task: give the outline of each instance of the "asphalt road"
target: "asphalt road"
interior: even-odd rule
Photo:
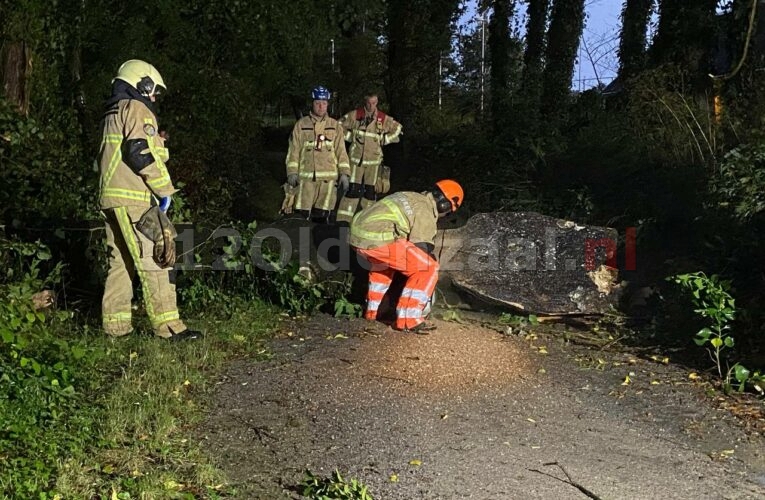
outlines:
[[[342,320],[321,315],[291,326],[272,344],[273,358],[266,362],[241,360],[229,366],[217,385],[208,420],[200,429],[200,438],[235,485],[238,499],[296,498],[305,469],[324,477],[336,469],[367,484],[375,499],[755,499],[765,498],[765,449],[761,435],[744,431],[742,424],[727,411],[718,409],[684,368],[617,350],[602,351],[564,343],[554,334],[507,336],[479,325],[438,322],[440,330],[429,336],[404,334],[359,320]]]

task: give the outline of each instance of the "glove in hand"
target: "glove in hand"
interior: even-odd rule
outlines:
[[[164,197],[160,198],[159,203],[159,208],[162,212],[167,213],[172,201],[172,197],[170,196],[166,196],[168,197]]]
[[[346,174],[341,174],[338,180],[338,186],[344,191],[348,191],[350,182],[349,176]]]
[[[173,266],[176,259],[176,251],[175,240],[177,232],[165,213],[160,210],[158,206],[154,206],[144,213],[136,224],[136,229],[140,232],[154,244],[153,248],[152,257],[159,267],[165,269]]]
[[[297,187],[299,183],[299,179],[298,174],[289,174],[287,178],[287,180],[288,184],[292,187]]]

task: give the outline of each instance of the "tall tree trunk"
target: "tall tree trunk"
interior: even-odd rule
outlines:
[[[544,66],[543,58],[545,46],[545,32],[549,11],[549,0],[528,0],[528,15],[526,39],[526,46],[524,54],[523,87],[528,89],[532,87],[538,87],[539,80]]]
[[[29,111],[29,77],[32,65],[32,58],[31,53],[24,41],[18,41],[6,44],[0,53],[0,82],[5,95],[9,102],[13,103],[20,114],[28,115]]]
[[[701,79],[709,72],[708,50],[714,42],[714,26],[717,0],[659,0],[659,23],[657,33],[650,51],[653,61],[657,64],[672,63],[677,65],[691,76]]]
[[[456,15],[459,0],[389,0],[387,9],[388,71],[389,78],[387,91],[391,114],[407,127],[422,109],[429,104],[437,101],[438,85],[438,65],[442,52],[450,50],[451,25]]]
[[[542,87],[541,82],[544,66],[545,36],[550,4],[550,0],[528,0],[527,12],[528,16],[526,35],[526,45],[524,55],[524,64],[519,92],[519,97],[516,101],[523,104],[523,109],[519,110],[526,129],[531,136],[536,135]]]
[[[543,76],[543,100],[541,105],[542,115],[553,127],[558,124],[568,105],[571,93],[571,85],[577,51],[584,25],[584,0],[554,0],[546,50],[546,64]]]
[[[500,131],[502,124],[507,123],[506,119],[510,113],[509,107],[510,99],[509,93],[510,59],[510,19],[513,15],[514,5],[514,0],[492,0],[493,11],[489,24],[489,36],[488,40],[490,56],[491,113],[495,134]]]
[[[647,36],[647,27],[654,0],[626,0],[623,5],[622,16],[622,27],[619,51],[619,78],[625,80],[635,75],[644,67],[645,63]]]

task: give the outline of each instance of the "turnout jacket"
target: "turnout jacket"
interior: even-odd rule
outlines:
[[[378,201],[355,215],[351,224],[350,237],[350,243],[354,248],[369,249],[384,246],[403,238],[415,244],[423,242],[434,246],[437,229],[438,213],[435,199],[431,193],[397,192]]]
[[[152,194],[158,198],[169,196],[176,192],[165,164],[169,157],[169,152],[164,146],[164,139],[159,136],[157,119],[152,110],[142,101],[135,99],[121,99],[108,106],[103,119],[102,140],[97,159],[100,175],[100,193],[99,202],[101,210],[124,206],[149,207],[152,203]]]
[[[342,174],[350,175],[350,169],[348,157],[343,138],[343,129],[341,124],[336,120],[326,115],[320,118],[311,113],[297,121],[291,134],[286,162],[286,169],[287,175],[298,174],[301,181],[334,181]]]
[[[393,143],[399,142],[402,131],[402,125],[393,118],[378,110],[372,115],[367,114],[365,109],[361,107],[344,115],[340,120],[345,132],[345,140],[350,143],[348,153],[352,166],[376,166],[382,163],[383,157],[382,146]]]

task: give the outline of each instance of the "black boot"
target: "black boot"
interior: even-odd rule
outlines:
[[[167,337],[166,339],[173,342],[180,341],[193,340],[197,340],[202,339],[203,335],[202,332],[188,329],[178,333],[174,333],[171,337]]]

